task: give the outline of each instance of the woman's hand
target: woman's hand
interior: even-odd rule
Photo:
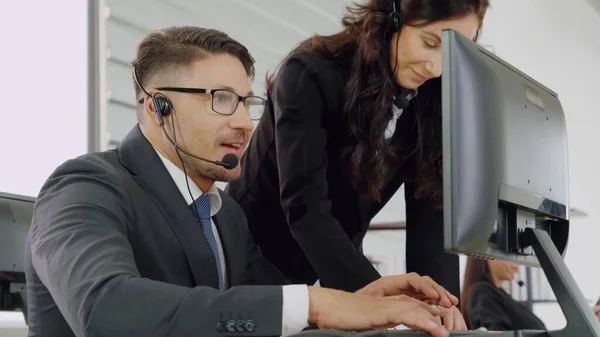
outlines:
[[[386,276],[379,279],[359,290],[355,293],[371,296],[380,297],[403,295],[417,299],[427,303],[439,305],[446,308],[450,308],[458,303],[458,298],[454,296],[434,281],[429,276],[421,276],[415,273],[408,273],[410,274]]]
[[[599,321],[600,321],[600,305],[596,305],[593,309],[594,312]]]

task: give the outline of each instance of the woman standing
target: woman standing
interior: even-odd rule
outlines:
[[[314,284],[318,279],[323,286],[350,291],[359,289],[381,276],[362,253],[362,242],[371,221],[403,183],[406,191],[407,271],[427,275],[454,294],[459,293],[459,275],[458,258],[443,251],[443,221],[441,191],[441,34],[443,29],[452,29],[472,39],[476,39],[489,4],[487,0],[368,0],[363,5],[351,7],[343,20],[344,30],[332,36],[315,36],[299,44],[282,63],[276,74],[268,80],[267,108],[241,161],[242,177],[228,186],[228,192],[244,209],[252,232],[264,255],[294,283]]]

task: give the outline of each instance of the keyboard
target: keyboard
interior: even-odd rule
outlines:
[[[423,331],[405,330],[380,330],[360,332],[356,333],[333,330],[308,330],[289,337],[427,337],[432,336],[428,333]],[[511,331],[484,331],[472,330],[470,331],[456,331],[450,332],[450,337],[476,337],[480,336],[491,337],[547,337],[546,331],[529,331],[525,330]]]

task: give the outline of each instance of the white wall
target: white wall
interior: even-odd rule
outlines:
[[[31,1],[21,0],[11,2],[0,11],[0,30],[2,34],[2,51],[0,55],[0,90],[2,130],[0,134],[1,153],[0,178],[0,192],[5,192],[36,197],[40,188],[47,177],[58,165],[67,159],[85,153],[88,146],[87,107],[87,1],[76,0],[64,1]]]
[[[405,244],[406,232],[403,230],[374,230],[368,232],[363,242],[363,250],[365,254],[372,262],[376,262],[375,265],[381,275],[387,275],[402,274],[406,272],[405,255]]]
[[[85,153],[88,149],[87,26],[87,2],[80,0],[58,1],[31,1],[21,0],[3,4],[0,13],[0,30],[2,34],[2,48],[0,54],[0,99],[2,103],[0,111],[1,122],[0,141],[0,192],[5,192],[36,197],[44,181],[58,165],[68,159]],[[22,314],[18,312],[0,312],[0,337],[27,336],[27,331]]]

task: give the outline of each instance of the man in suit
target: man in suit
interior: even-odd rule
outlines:
[[[439,309],[414,298],[426,299],[450,308],[457,300],[429,278],[409,275],[381,279],[355,293],[289,284],[279,271],[263,258],[248,229],[244,213],[234,201],[215,186],[214,181],[229,181],[241,175],[237,160],[247,144],[253,128],[252,118],[260,118],[265,102],[251,92],[249,81],[254,71],[252,58],[245,47],[218,31],[193,27],[174,27],[151,33],[140,42],[133,65],[133,77],[136,88],[138,123],[115,150],[88,154],[66,162],[56,169],[43,186],[38,198],[27,243],[26,260],[30,336],[47,337],[84,336],[219,336],[223,335],[270,336],[293,334],[313,323],[323,328],[354,330],[402,324],[429,331],[436,336],[447,335],[438,322]]]

